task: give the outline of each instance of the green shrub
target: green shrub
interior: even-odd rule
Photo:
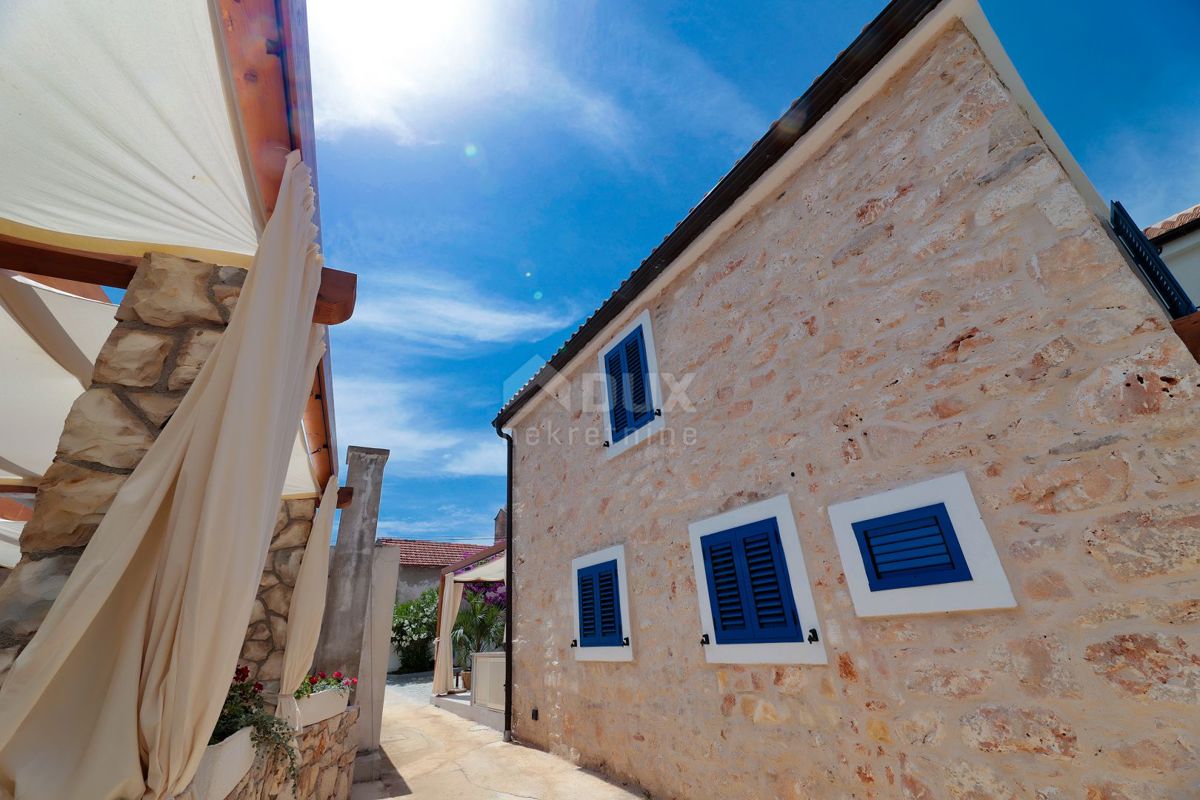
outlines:
[[[392,643],[399,655],[401,663],[400,672],[418,672],[432,669],[433,663],[432,643],[436,635],[437,588],[429,588],[416,599],[398,604],[394,608]]]

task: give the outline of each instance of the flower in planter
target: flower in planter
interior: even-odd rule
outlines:
[[[294,780],[298,779],[298,769],[297,754],[292,743],[292,732],[286,722],[265,710],[265,702],[262,695],[264,687],[261,682],[249,683],[250,668],[244,665],[236,668],[228,693],[217,722],[209,741],[210,745],[219,743],[245,727],[253,728],[251,738],[258,750],[265,752],[266,756],[279,755],[287,759],[289,774]]]
[[[307,677],[294,692],[295,699],[299,699],[327,689],[349,692],[352,687],[357,685],[357,678],[348,678],[339,671],[335,671],[331,677],[324,672],[318,672]]]

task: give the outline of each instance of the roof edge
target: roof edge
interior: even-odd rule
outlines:
[[[727,211],[849,92],[944,0],[892,0],[860,33],[853,41],[706,195],[601,306],[500,410],[492,422],[498,430],[539,393],[552,377],[562,370],[625,309],[713,223]]]

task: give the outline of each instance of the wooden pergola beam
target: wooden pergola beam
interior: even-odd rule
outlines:
[[[118,288],[126,288],[132,279],[140,260],[124,256],[112,256],[33,244],[0,235],[0,263],[6,268],[29,274]],[[321,276],[321,284],[313,314],[313,321],[321,324],[334,325],[348,320],[352,315],[356,299],[357,275],[325,267]]]

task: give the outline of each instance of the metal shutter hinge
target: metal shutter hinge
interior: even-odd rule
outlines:
[[[573,639],[570,644],[570,648],[575,648],[579,645],[578,644],[577,640]]]
[[[806,642],[811,643],[815,643],[819,641],[819,637],[816,628],[810,628],[808,634]]]
[[[700,642],[702,646],[710,644],[710,636],[706,633],[703,634]]]
[[[654,410],[654,414],[657,418],[662,416],[662,411],[659,407]]]
[[[629,637],[624,637],[623,639],[622,646],[629,646],[630,642]]]
[[[606,440],[602,444],[603,447],[610,447],[610,442]]]

